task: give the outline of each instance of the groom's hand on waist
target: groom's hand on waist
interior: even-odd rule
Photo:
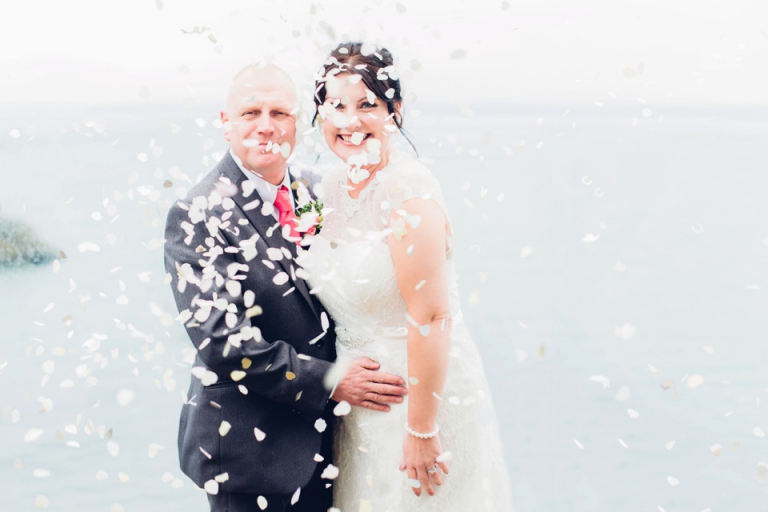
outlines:
[[[400,376],[378,371],[380,364],[364,356],[351,362],[346,373],[339,381],[331,397],[335,401],[346,401],[354,406],[362,407],[383,412],[390,411],[390,406],[386,403],[402,403],[403,397],[407,392],[404,379]]]

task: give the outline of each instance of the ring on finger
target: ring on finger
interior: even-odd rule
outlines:
[[[434,474],[438,469],[438,465],[436,464],[430,469],[428,469],[426,470],[429,475]]]

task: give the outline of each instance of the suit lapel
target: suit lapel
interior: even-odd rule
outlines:
[[[255,189],[248,188],[251,192],[246,198],[243,185],[248,179],[233,160],[229,152],[226,152],[218,166],[222,176],[228,178],[231,183],[236,186],[236,192],[231,198],[243,212],[245,216],[257,231],[267,246],[280,249],[287,249],[293,257],[289,259],[284,257],[277,262],[290,277],[298,293],[305,299],[317,317],[319,313],[310,294],[304,279],[296,276],[293,261],[297,254],[296,244],[284,239],[281,232],[281,227],[273,215],[265,215],[261,214],[263,200]]]

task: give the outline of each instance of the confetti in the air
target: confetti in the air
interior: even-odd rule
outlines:
[[[330,464],[322,471],[321,478],[330,480],[334,480],[339,474],[339,468],[331,464]]]
[[[626,323],[620,326],[616,326],[614,332],[616,337],[623,339],[628,340],[634,337],[636,333],[636,329],[631,323]]]
[[[596,382],[602,385],[603,389],[608,389],[610,386],[610,382],[608,378],[602,375],[594,375],[589,377],[589,381]]]
[[[123,389],[118,392],[117,397],[117,401],[120,406],[125,407],[131,404],[135,398],[135,391],[131,389]]]

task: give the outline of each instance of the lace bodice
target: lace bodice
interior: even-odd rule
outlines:
[[[352,198],[349,194],[347,165],[341,164],[330,169],[323,179],[322,186],[326,208],[334,209],[324,224],[323,235],[331,240],[340,239],[350,240],[362,236],[367,236],[372,240],[381,240],[383,233],[389,226],[389,215],[394,210],[398,210],[404,201],[415,198],[433,199],[448,214],[439,184],[428,169],[410,155],[393,149],[388,166],[376,172],[366,187],[361,190],[357,198]]]
[[[405,201],[416,198],[433,199],[448,215],[440,187],[428,169],[409,155],[394,152],[388,166],[377,172],[357,198],[350,198],[346,166],[341,165],[329,170],[323,180],[324,221],[321,233],[314,238],[309,254],[299,260],[310,272],[312,285],[338,325],[369,334],[384,335],[404,335],[406,327],[405,304],[399,292],[393,263],[386,238],[390,232],[390,213],[399,209]],[[451,252],[447,251],[446,258],[451,306],[455,321],[460,319],[459,298]],[[417,219],[404,219],[402,228],[411,228],[408,222],[417,223]]]

